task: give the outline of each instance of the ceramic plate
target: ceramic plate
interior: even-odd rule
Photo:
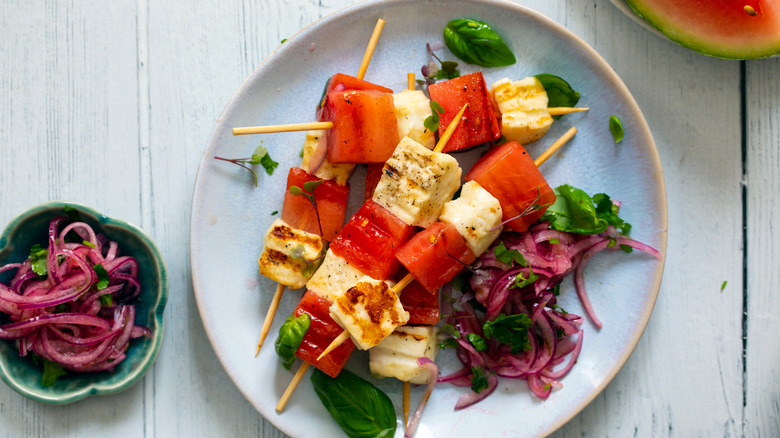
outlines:
[[[472,1],[434,1],[400,0],[362,3],[326,17],[296,34],[280,47],[242,84],[221,114],[200,165],[193,198],[191,225],[191,261],[195,294],[204,326],[216,353],[230,377],[253,406],[283,432],[293,436],[338,436],[342,433],[316,397],[307,375],[282,415],[273,409],[294,374],[280,367],[272,345],[279,327],[300,300],[303,290],[286,291],[270,334],[258,358],[253,357],[257,339],[276,284],[258,274],[256,260],[261,251],[263,235],[281,210],[288,167],[299,165],[304,132],[234,137],[232,127],[291,123],[312,120],[326,79],[337,71],[356,75],[368,40],[378,17],[387,21],[365,78],[399,91],[406,87],[406,72],[419,72],[426,59],[425,43],[438,43],[448,20],[465,16],[490,22],[514,50],[519,62],[509,67],[483,70],[488,83],[507,76],[518,79],[542,72],[557,74],[583,94],[580,103],[591,111],[567,116],[556,122],[544,138],[527,149],[536,156],[573,125],[580,129],[575,139],[541,168],[552,187],[568,182],[590,193],[605,192],[624,203],[620,214],[633,224],[632,237],[665,252],[667,215],[663,175],[653,138],[636,103],[614,70],[588,45],[566,29],[542,15],[517,4],[500,1],[484,1],[477,8]],[[663,264],[644,254],[616,252],[597,256],[585,271],[592,302],[605,327],[599,331],[589,322],[584,322],[584,347],[575,368],[545,402],[531,396],[525,381],[502,381],[497,391],[482,403],[456,413],[453,408],[463,389],[443,384],[436,388],[423,417],[417,437],[446,437],[488,432],[493,436],[542,435],[557,429],[582,409],[608,384],[634,349],[652,310],[660,286]],[[281,165],[272,176],[260,175],[260,187],[254,188],[247,171],[212,158],[218,156],[235,158],[250,156],[258,144],[263,144]],[[364,170],[360,166],[353,176],[349,214],[362,202]],[[401,382],[389,379],[375,383],[391,397],[399,414],[401,410]],[[562,307],[583,315],[571,282],[566,281]],[[622,120],[626,138],[617,145],[608,128],[608,118],[614,113]],[[368,377],[366,352],[355,352],[346,369]],[[436,360],[445,373],[458,367],[451,352],[445,351]],[[465,169],[483,150],[457,155]],[[416,406],[422,387],[413,389],[412,404]],[[443,59],[455,59],[445,48],[438,53]],[[461,73],[476,71],[475,67],[461,64]],[[400,421],[396,436],[403,436]]]

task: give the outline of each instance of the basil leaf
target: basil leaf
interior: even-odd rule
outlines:
[[[275,343],[275,350],[281,361],[284,368],[289,370],[296,358],[295,353],[299,347],[309,327],[311,322],[309,314],[304,313],[296,318],[292,315],[288,317],[283,325],[279,328],[279,334]]]
[[[485,67],[498,67],[510,65],[516,63],[516,59],[511,50],[503,40],[486,22],[470,19],[454,19],[449,22],[443,32],[444,41],[451,52],[465,62]]]
[[[609,127],[612,134],[616,143],[620,143],[624,137],[624,133],[623,129],[622,124],[618,117],[612,114],[609,119]]]
[[[508,315],[502,313],[493,320],[484,322],[483,330],[487,339],[493,338],[499,342],[510,346],[512,354],[516,354],[522,351],[527,351],[530,347],[530,343],[528,337],[528,331],[532,325],[532,321],[528,315],[522,313],[518,314]]]
[[[528,286],[532,284],[539,278],[538,275],[534,274],[532,268],[529,267],[529,275],[527,278],[523,276],[522,272],[515,277],[514,284],[510,287],[515,288],[522,288]]]
[[[499,245],[494,249],[494,255],[498,261],[507,265],[512,266],[513,262],[515,262],[521,266],[528,266],[528,263],[524,256],[516,249],[509,250],[504,246],[503,241],[499,241]]]
[[[337,378],[331,378],[316,368],[312,375],[311,379],[315,392],[331,415],[349,438],[390,437],[394,436],[396,428],[396,416],[393,404],[387,395],[369,382],[344,369]]]
[[[543,85],[548,96],[548,107],[575,107],[580,98],[580,93],[572,89],[568,82],[555,75],[547,73],[534,75]],[[562,116],[553,116],[554,119],[558,119]]]

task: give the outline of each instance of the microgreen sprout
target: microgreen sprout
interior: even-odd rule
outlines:
[[[289,190],[292,195],[299,196],[303,196],[307,198],[312,205],[314,209],[318,224],[320,236],[323,234],[321,222],[314,194],[314,190],[324,181],[322,180],[316,180],[314,181],[309,181],[303,184],[303,188],[296,186],[291,186]]]
[[[301,272],[304,277],[310,277],[316,270],[319,266],[319,262],[323,259],[325,255],[323,254],[316,258],[311,260],[305,258],[305,248],[302,244],[298,244],[291,250],[290,255],[291,258],[302,261],[305,264]]]
[[[492,228],[490,231],[493,231],[504,225],[517,219],[521,217],[526,216],[535,212],[543,208],[549,207],[551,204],[550,203],[542,205],[537,203],[541,198],[541,192],[540,187],[537,187],[537,194],[531,205],[525,208],[520,214],[516,216],[506,220]]]
[[[424,123],[424,127],[431,132],[435,132],[439,126],[439,121],[440,115],[445,113],[444,108],[437,102],[432,100],[430,103],[430,107],[432,110],[432,115],[425,118]]]
[[[269,176],[272,175],[274,170],[279,164],[271,158],[266,149],[260,144],[255,150],[251,157],[247,158],[229,159],[215,156],[214,159],[230,162],[246,169],[251,173],[253,179],[253,183],[256,188],[259,184],[259,178],[256,172],[250,165],[261,165]]]
[[[425,79],[424,83],[429,85],[434,83],[438,80],[445,79],[451,79],[459,77],[460,73],[457,69],[458,64],[454,61],[443,61],[436,56],[428,43],[426,47],[428,54],[429,61],[421,68],[421,72]]]

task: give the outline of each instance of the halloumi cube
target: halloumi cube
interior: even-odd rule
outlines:
[[[343,258],[336,255],[329,249],[326,254],[322,263],[306,284],[307,288],[319,296],[332,302],[338,297],[344,294],[346,290],[354,286],[364,275],[361,271],[352,266]]]
[[[460,198],[446,202],[439,218],[441,222],[453,225],[465,240],[468,247],[477,257],[489,247],[502,231],[501,223],[502,219],[502,209],[498,200],[486,190],[474,181],[468,181],[462,187]]]
[[[309,173],[323,180],[333,180],[341,186],[345,186],[356,165],[351,163],[335,164],[331,163],[325,158],[321,165],[316,169],[310,169],[310,163],[316,152],[320,142],[325,142],[325,131],[321,130],[314,130],[307,132],[303,148],[302,161],[300,167]]]
[[[305,285],[314,267],[310,265],[317,262],[325,248],[325,243],[319,235],[296,229],[290,226],[280,219],[278,219],[272,223],[264,238],[264,249],[258,260],[259,270],[261,274],[291,288],[299,288]]]
[[[430,101],[421,90],[405,90],[393,95],[396,119],[398,128],[399,138],[408,137],[416,141],[425,147],[431,150],[435,147],[435,143],[434,132],[433,132],[424,127],[424,122],[427,117],[432,116],[432,110],[430,106]]]
[[[456,159],[447,154],[433,152],[406,136],[400,142],[392,155],[385,164],[382,175],[373,195],[373,201],[386,208],[408,225],[423,227],[428,227],[437,220],[445,202],[451,199],[460,186],[461,170]]]
[[[514,140],[522,144],[527,144],[537,140],[545,134],[553,122],[553,118],[549,114],[547,109],[548,103],[548,96],[541,82],[535,77],[527,77],[519,81],[510,81],[507,77],[492,84],[491,94],[501,114],[501,133],[510,141]]]
[[[330,308],[330,315],[338,324],[348,331],[355,344],[358,348],[366,350],[378,344],[398,327],[407,323],[410,315],[403,307],[398,296],[386,281],[376,280],[368,276],[364,276],[341,296],[336,298]]]
[[[429,372],[418,364],[417,358],[426,357],[433,361],[438,351],[436,332],[436,328],[432,326],[402,326],[397,329],[369,351],[369,366],[371,374],[376,378],[394,377],[402,381],[418,384],[426,384],[431,377]]]

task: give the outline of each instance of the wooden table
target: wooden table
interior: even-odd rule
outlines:
[[[149,232],[161,248],[170,271],[170,296],[165,316],[166,340],[155,366],[140,383],[122,394],[92,398],[62,407],[41,405],[0,385],[0,436],[95,436],[106,433],[127,436],[261,436],[265,438],[282,436],[249,405],[226,375],[206,338],[193,297],[188,253],[190,202],[198,164],[216,119],[228,98],[281,40],[324,15],[349,4],[349,0],[278,0],[223,2],[119,1],[3,2],[0,8],[0,225],[34,204],[57,199],[78,201],[137,224]],[[780,58],[741,62],[704,57],[651,34],[625,16],[607,0],[521,0],[526,5],[567,26],[597,50],[621,76],[642,109],[653,132],[665,172],[669,211],[669,234],[664,279],[654,312],[634,353],[606,390],[558,432],[556,436],[772,436],[780,431],[780,318],[773,313],[780,309],[779,233],[780,202]]]

